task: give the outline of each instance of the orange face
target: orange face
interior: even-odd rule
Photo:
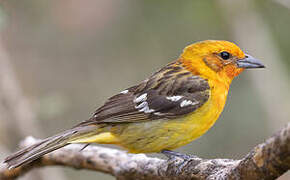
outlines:
[[[208,41],[203,41],[192,44],[185,48],[180,58],[188,69],[194,74],[200,75],[207,78],[221,78],[230,81],[236,76],[242,72],[246,68],[260,68],[265,67],[259,61],[250,56],[245,54],[238,46],[233,43],[226,41],[210,40],[206,40]]]

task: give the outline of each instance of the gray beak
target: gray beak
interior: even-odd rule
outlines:
[[[251,56],[247,54],[246,54],[244,59],[241,59],[236,61],[238,68],[247,68],[245,69],[254,68],[265,68],[265,66],[258,60]]]

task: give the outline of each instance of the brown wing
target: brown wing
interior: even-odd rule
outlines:
[[[194,111],[205,103],[209,97],[209,90],[210,88],[207,81],[201,77],[192,75],[192,73],[188,71],[175,62],[166,66],[146,80],[137,86],[132,87],[108,99],[106,103],[96,111],[91,119],[80,124],[109,123],[124,123],[145,121],[157,119],[170,119],[185,115]]]

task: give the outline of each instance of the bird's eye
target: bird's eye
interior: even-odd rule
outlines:
[[[231,54],[225,51],[224,51],[220,53],[220,57],[225,60],[228,60],[231,56]]]

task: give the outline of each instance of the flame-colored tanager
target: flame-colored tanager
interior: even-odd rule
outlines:
[[[139,84],[131,87],[108,99],[103,106],[97,109],[92,117],[88,120],[84,121],[72,128],[54,136],[45,139],[6,158],[5,162],[12,168],[28,163],[36,159],[45,154],[72,143],[87,143],[116,144],[126,149],[132,153],[142,153],[161,152],[164,150],[171,150],[189,143],[202,135],[213,125],[220,115],[224,107],[231,82],[238,75],[246,68],[264,68],[263,64],[251,56],[246,54],[236,45],[227,41],[207,40],[192,44],[186,47],[178,59],[164,67]]]

